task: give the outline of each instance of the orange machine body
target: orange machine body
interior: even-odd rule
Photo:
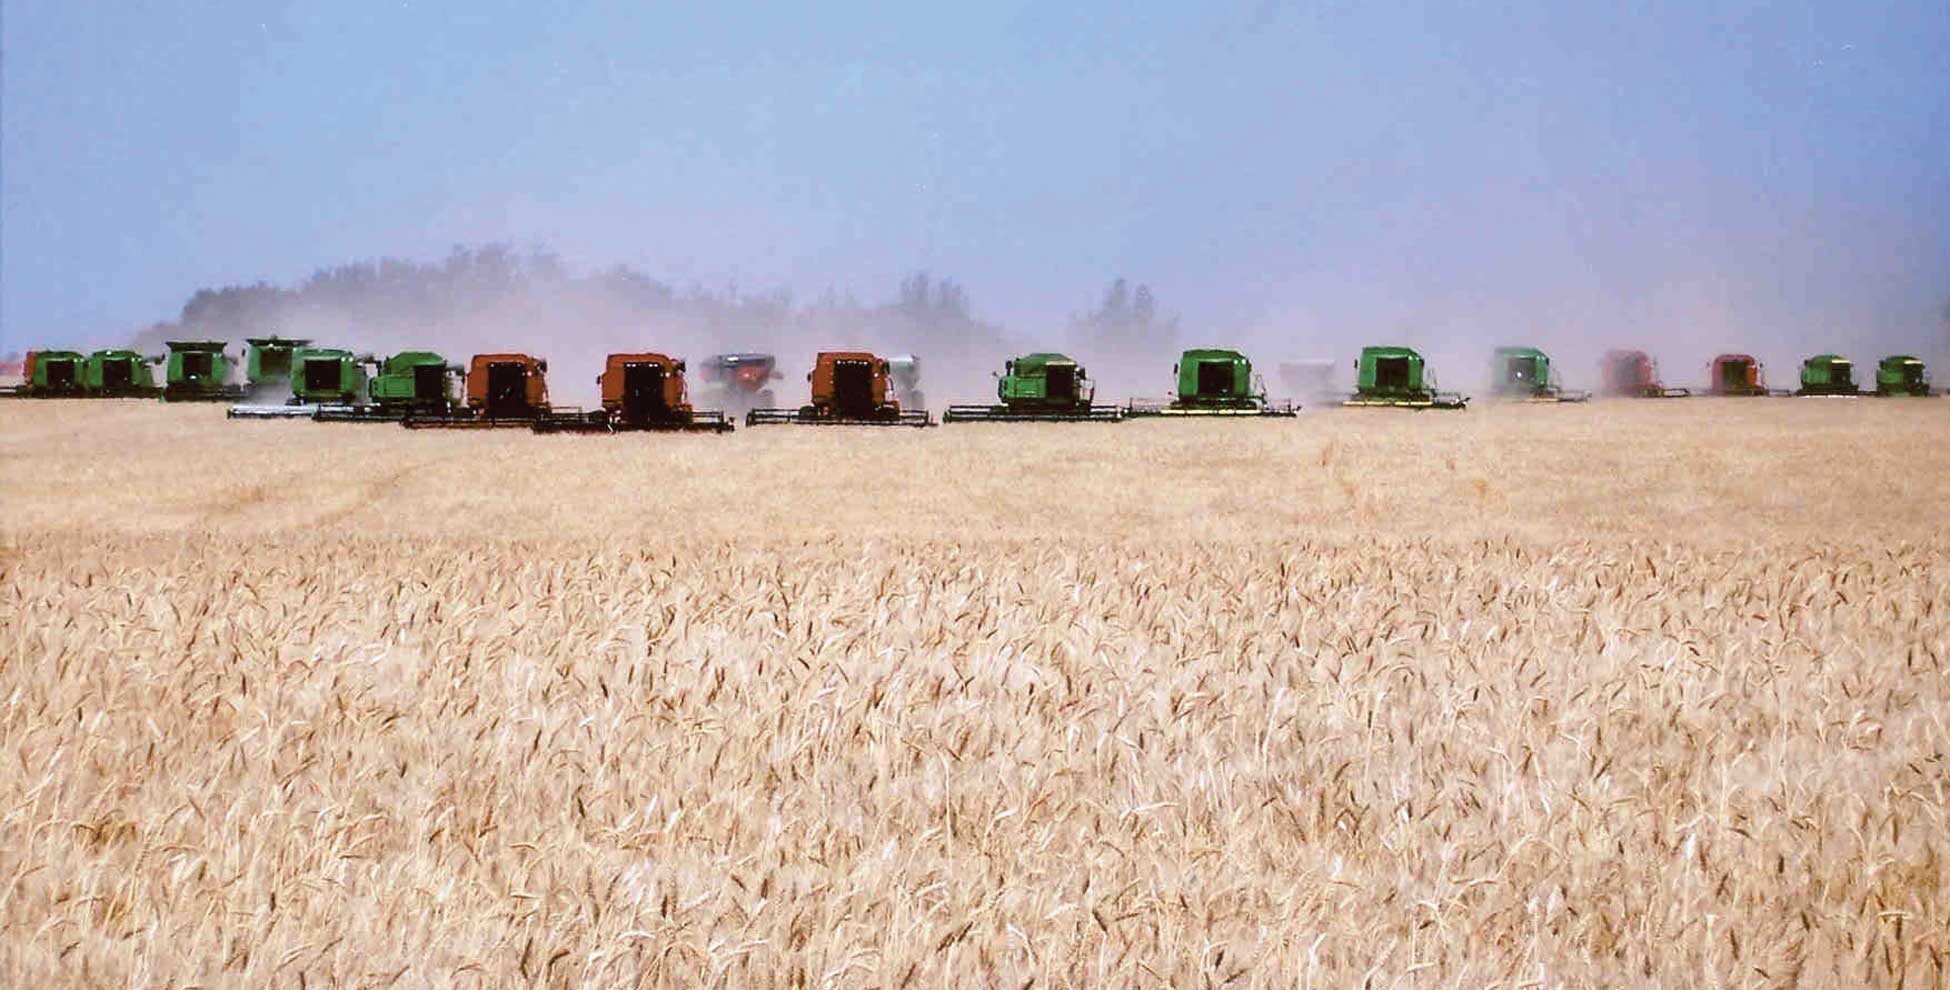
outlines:
[[[891,394],[889,362],[869,352],[822,352],[817,357],[814,369],[809,373],[811,406],[819,416],[855,419],[898,418],[900,409]]]
[[[661,353],[614,353],[607,356],[604,373],[598,379],[603,410],[613,420],[627,422],[685,418],[691,413],[686,387],[684,362]]]
[[[548,362],[525,354],[515,353],[476,354],[472,359],[466,379],[467,406],[476,417],[494,419],[532,418],[546,411],[549,405],[545,378]]]
[[[1765,394],[1766,390],[1760,362],[1750,354],[1721,354],[1712,361],[1710,391],[1716,395],[1742,395]]]

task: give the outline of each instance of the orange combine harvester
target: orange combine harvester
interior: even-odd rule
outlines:
[[[926,410],[904,410],[893,394],[890,362],[871,353],[862,351],[821,352],[807,377],[810,384],[810,401],[797,409],[779,408],[757,408],[747,414],[747,425],[787,424],[808,425],[933,426],[933,419]]]

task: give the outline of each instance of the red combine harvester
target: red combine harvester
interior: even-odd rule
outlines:
[[[757,408],[768,408],[777,404],[769,383],[782,377],[776,370],[776,359],[772,354],[746,352],[717,354],[705,359],[700,368],[701,386],[698,400],[708,408],[720,409],[728,416],[735,418]]]
[[[466,408],[453,414],[414,414],[401,421],[403,426],[414,429],[433,428],[468,429],[499,428],[526,428],[551,414],[546,385],[547,361],[520,353],[495,353],[474,355],[465,376]]]
[[[1602,394],[1613,397],[1648,398],[1675,398],[1690,396],[1690,390],[1685,388],[1668,388],[1659,381],[1656,364],[1646,352],[1638,350],[1614,350],[1606,353],[1601,364]]]
[[[684,362],[659,353],[626,353],[608,355],[603,373],[598,379],[602,397],[602,410],[585,415],[578,412],[555,411],[534,421],[533,428],[540,433],[565,432],[690,431],[729,432],[734,428],[719,411],[695,411],[687,398]]]
[[[1716,396],[1749,397],[1762,397],[1777,394],[1766,386],[1762,365],[1754,356],[1747,354],[1721,354],[1712,360],[1710,375],[1709,394]]]

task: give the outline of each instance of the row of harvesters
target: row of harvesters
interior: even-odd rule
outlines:
[[[104,398],[155,397],[162,391],[155,386],[152,367],[157,360],[126,349],[106,349],[87,354],[64,350],[28,351],[24,358],[21,385],[0,390],[0,397],[39,398]]]
[[[1800,388],[1792,390],[1768,387],[1762,364],[1753,355],[1729,353],[1716,356],[1710,364],[1706,395],[1725,397],[1795,396],[1802,397],[1904,396],[1925,397],[1934,394],[1924,362],[1910,355],[1890,355],[1878,363],[1874,388],[1867,391],[1855,384],[1853,362],[1837,354],[1823,354],[1804,359],[1800,371]],[[1644,351],[1613,351],[1606,354],[1602,368],[1605,395],[1617,397],[1642,398],[1674,398],[1692,395],[1692,389],[1666,387],[1658,378],[1656,365]]]

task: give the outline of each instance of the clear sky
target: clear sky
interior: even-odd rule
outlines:
[[[1373,4],[822,4],[797,12],[746,4],[318,2],[7,0],[3,9],[0,348],[118,339],[175,311],[198,286],[300,279],[315,267],[382,255],[438,259],[454,244],[496,241],[551,248],[578,269],[625,263],[672,282],[890,297],[900,273],[922,267],[963,281],[979,315],[1034,334],[1089,306],[1113,274],[1148,282],[1199,338],[1354,328],[1372,337],[1476,329],[1602,333],[1646,327],[1927,342],[1950,295],[1950,10],[1942,0],[1909,3]]]

